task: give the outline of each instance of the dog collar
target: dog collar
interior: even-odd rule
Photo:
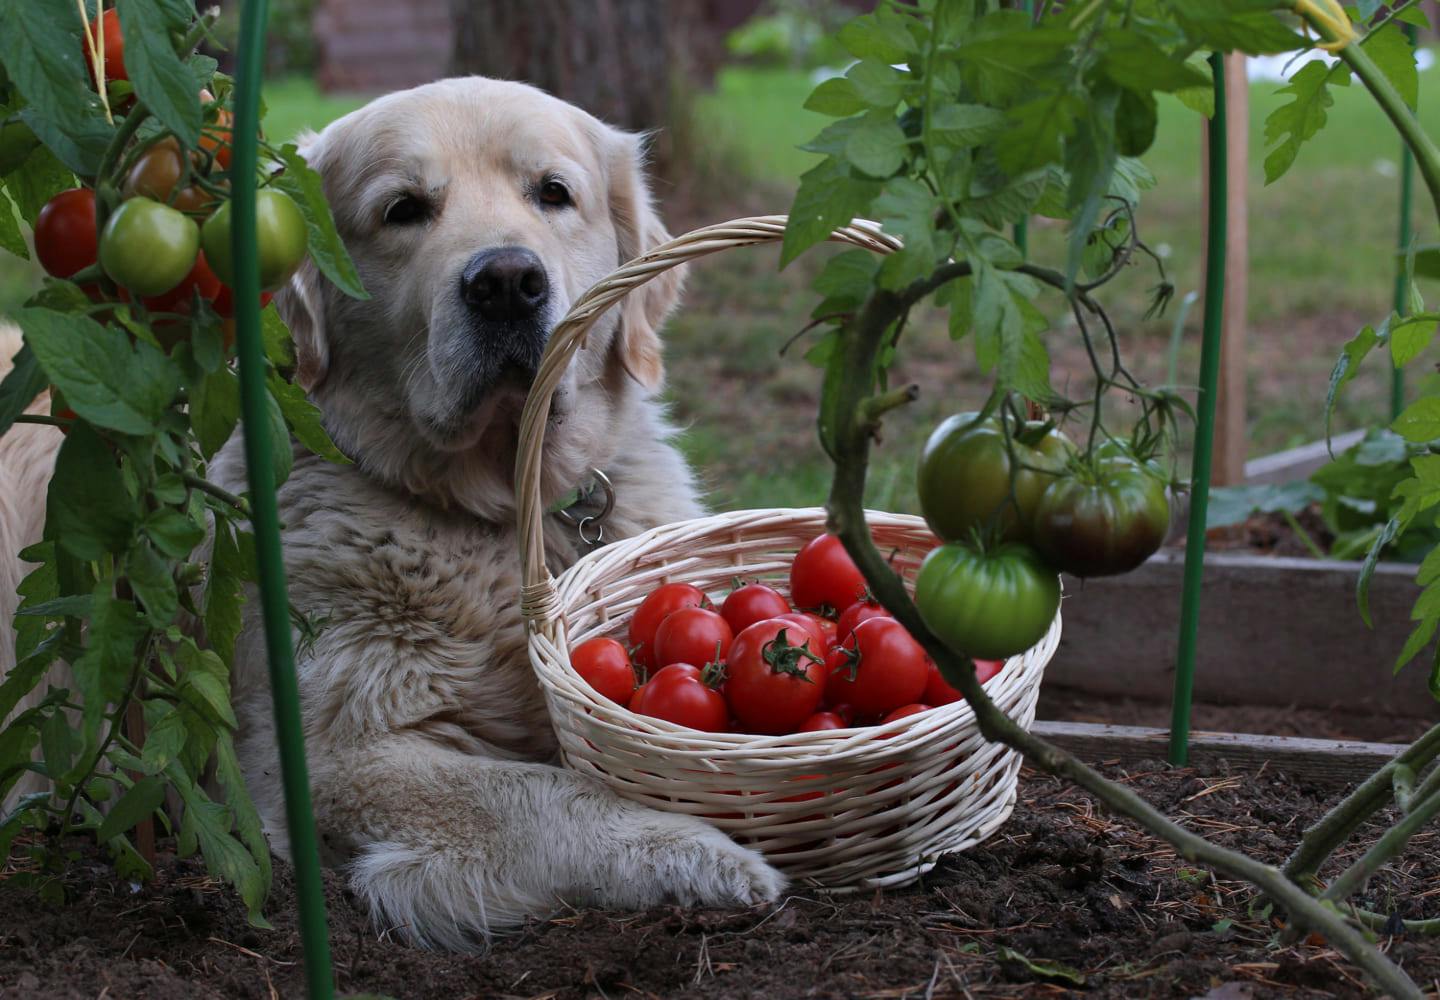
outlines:
[[[548,511],[575,528],[582,544],[591,549],[605,545],[605,520],[613,510],[615,502],[615,492],[609,477],[599,468],[591,468],[589,479],[559,499]]]

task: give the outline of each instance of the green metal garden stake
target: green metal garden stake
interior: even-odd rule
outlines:
[[[294,865],[307,989],[310,1000],[329,1000],[334,994],[323,889],[309,788],[273,473],[272,449],[289,443],[271,441],[259,314],[260,282],[256,241],[256,185],[260,87],[263,71],[268,0],[246,0],[242,7],[231,168],[237,343],[244,439],[259,576],[259,583],[292,860]]]
[[[1210,58],[1214,87],[1214,112],[1208,124],[1208,206],[1202,349],[1197,424],[1192,467],[1192,486],[1185,557],[1179,643],[1172,707],[1169,760],[1179,766],[1188,760],[1188,745],[1204,555],[1223,314],[1226,255],[1228,197],[1225,82],[1223,54],[1213,53]]]
[[[1398,249],[1402,255],[1408,254],[1412,238],[1412,207],[1414,168],[1414,159],[1408,145],[1402,142],[1400,170],[1401,181],[1398,238]],[[1393,309],[1397,314],[1404,315],[1408,312],[1408,286],[1405,260],[1402,256],[1397,266],[1393,299]],[[1391,419],[1397,418],[1404,408],[1405,382],[1403,369],[1393,368],[1391,381],[1390,404]],[[1416,44],[1417,30],[1414,24],[1404,24],[1404,31],[1412,46]]]

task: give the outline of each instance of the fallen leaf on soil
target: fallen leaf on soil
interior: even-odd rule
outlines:
[[[1043,979],[1058,980],[1077,986],[1085,986],[1085,975],[1065,965],[1045,959],[1032,959],[1019,952],[1002,945],[997,949],[997,959],[1002,962],[1010,961],[1017,962],[1034,975]]]

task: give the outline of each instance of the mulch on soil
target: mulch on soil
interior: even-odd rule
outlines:
[[[987,844],[943,862],[917,887],[841,897],[796,890],[776,906],[739,911],[562,912],[499,940],[487,956],[456,956],[411,949],[374,930],[333,873],[327,880],[335,967],[341,990],[406,998],[595,997],[907,997],[972,996],[1345,997],[1365,993],[1359,974],[1321,940],[1281,949],[1276,943],[1277,922],[1255,906],[1247,888],[1191,867],[1162,844],[1101,812],[1087,795],[1027,771],[1014,817]],[[304,995],[290,874],[280,865],[269,910],[274,930],[251,929],[239,902],[192,860],[162,859],[156,881],[142,887],[119,881],[90,848],[66,876],[67,904],[44,905],[29,890],[0,891],[0,997],[272,998]],[[1275,771],[1203,775],[1157,763],[1126,773],[1109,769],[1185,825],[1272,862],[1284,860],[1306,822],[1321,814],[1337,793],[1303,785]],[[1374,878],[1363,901],[1375,909],[1412,918],[1440,916],[1440,855],[1433,832],[1418,835],[1405,858]],[[1401,937],[1383,939],[1390,955],[1427,989],[1440,990],[1440,939]]]

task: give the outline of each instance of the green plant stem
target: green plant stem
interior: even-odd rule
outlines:
[[[208,494],[220,500],[230,506],[247,519],[251,516],[251,507],[244,498],[236,495],[213,483],[189,472],[181,472],[181,479],[185,484]]]
[[[43,415],[29,414],[21,414],[14,418],[14,423],[19,424],[21,423],[54,426],[67,429],[73,422],[69,419]]]
[[[1412,836],[1440,812],[1440,768],[1436,768],[1414,795],[1412,807],[1404,818],[1389,830],[1359,859],[1337,877],[1323,893],[1321,898],[1335,902],[1343,901],[1356,891],[1374,874],[1390,860],[1401,852]]]
[[[1314,558],[1323,560],[1328,558],[1308,531],[1298,522],[1293,513],[1283,508],[1280,512],[1287,524]]]
[[[1319,868],[1336,849],[1348,840],[1355,830],[1392,798],[1395,772],[1398,766],[1405,766],[1418,773],[1440,754],[1440,724],[1436,724],[1393,760],[1376,771],[1305,833],[1300,844],[1282,869],[1286,877],[1302,886],[1313,881]]]
[[[1421,994],[1412,981],[1337,912],[1319,902],[1273,867],[1214,844],[1172,822],[1128,787],[1109,781],[1068,753],[1027,731],[995,706],[976,677],[972,661],[949,650],[926,627],[903,584],[875,547],[868,528],[863,501],[871,438],[879,428],[863,407],[872,389],[877,354],[888,326],[938,284],[934,275],[899,293],[877,288],[854,318],[841,327],[839,342],[826,371],[824,395],[831,403],[822,410],[822,433],[834,459],[835,471],[828,503],[829,529],[839,536],[880,602],[916,637],[939,666],[947,681],[962,690],[986,739],[1010,746],[1046,772],[1076,783],[1107,806],[1173,846],[1186,860],[1206,864],[1221,872],[1250,881],[1284,906],[1295,924],[1320,933],[1394,998],[1419,998]]]
[[[1382,932],[1390,922],[1388,917],[1370,910],[1351,906],[1348,910],[1355,920],[1370,931]],[[1402,920],[1404,933],[1419,936],[1440,936],[1440,919],[1428,919],[1424,920]]]
[[[1413,806],[1415,774],[1413,768],[1403,764],[1397,764],[1393,772],[1392,785],[1395,802],[1397,806],[1403,814],[1408,814]]]

